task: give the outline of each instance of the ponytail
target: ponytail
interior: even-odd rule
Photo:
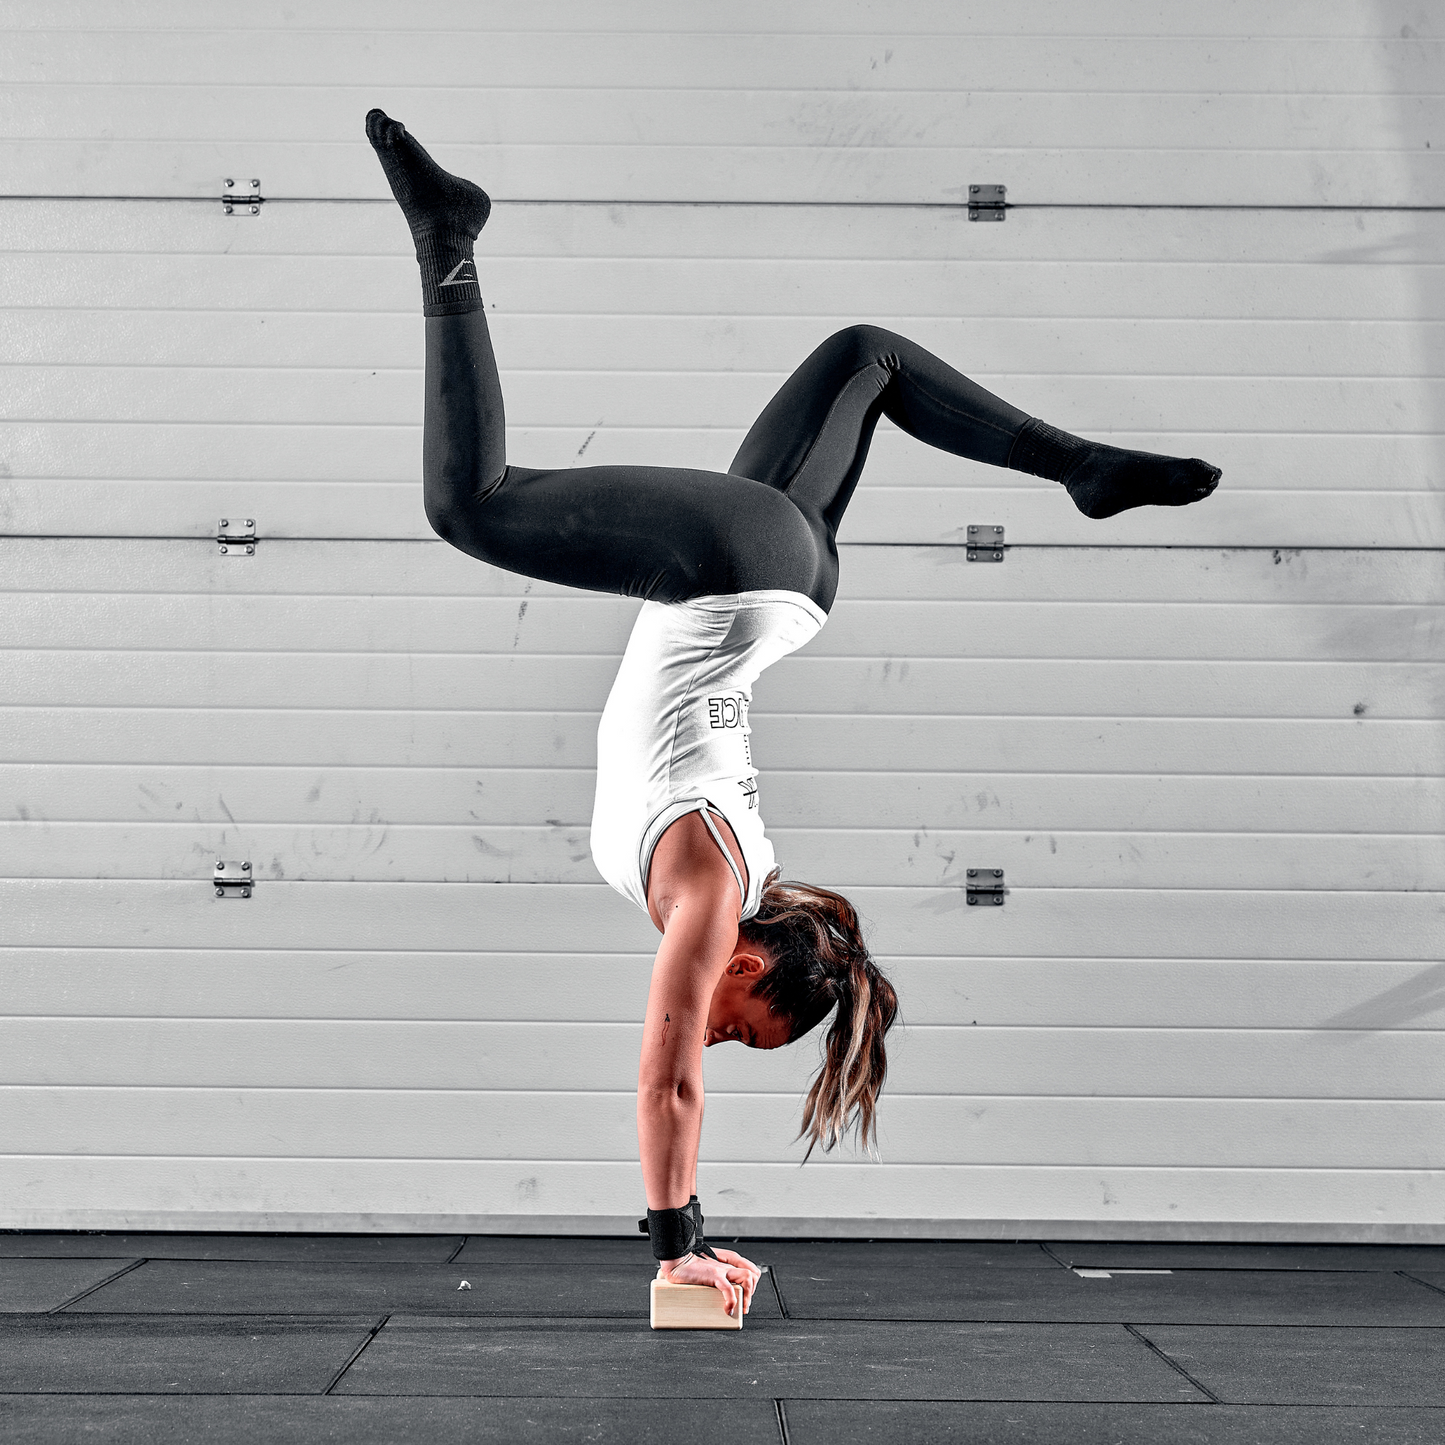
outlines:
[[[867,953],[856,911],[843,896],[826,889],[793,881],[781,882],[776,867],[765,882],[759,914],[739,925],[740,938],[764,948],[772,962],[754,986],[754,994],[768,1002],[771,1012],[790,1020],[789,1043],[801,1037],[835,1011],[825,1042],[823,1064],[805,1099],[799,1138],[809,1137],[807,1159],[817,1144],[827,1153],[857,1124],[864,1149],[877,1144],[876,1103],[888,1069],[883,1037],[897,1018],[897,993]]]

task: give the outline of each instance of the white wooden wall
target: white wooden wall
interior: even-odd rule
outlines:
[[[753,415],[813,343],[855,319],[903,330],[1024,409],[1087,436],[1216,460],[1226,477],[1209,503],[1088,523],[1051,484],[941,456],[884,427],[844,529],[840,601],[820,638],[762,678],[753,715],[767,821],[788,872],[847,890],[903,996],[881,1126],[884,1162],[802,1156],[791,1140],[816,1049],[710,1051],[700,1193],[722,1227],[799,1232],[1441,1238],[1445,1055],[1441,505],[1444,482],[1445,20],[1423,3],[1075,3],[1035,3],[623,4],[255,4],[0,2],[0,277],[4,301],[0,446],[0,1226],[630,1229],[641,1202],[631,1095],[654,930],[596,878],[587,850],[595,725],[636,605],[501,575],[434,541],[420,507],[421,316],[407,235],[360,129],[380,103],[498,201],[478,250],[519,462],[664,461],[724,468]],[[970,521],[1007,525],[1004,565],[966,565],[959,543]],[[212,897],[214,859],[251,859],[260,883],[246,903]],[[970,182],[1008,184],[1008,221],[973,225],[960,204]],[[964,907],[966,867],[1006,868],[1005,908]],[[217,517],[256,517],[256,556],[218,556]],[[262,179],[261,216],[222,215],[224,176]]]

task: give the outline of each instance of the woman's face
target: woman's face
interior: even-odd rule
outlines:
[[[768,961],[740,942],[739,946],[715,990],[709,1010],[704,1039],[704,1047],[735,1040],[753,1048],[774,1049],[787,1043],[790,1030],[790,1022],[771,1013],[767,1003],[752,993],[753,984],[768,966]]]

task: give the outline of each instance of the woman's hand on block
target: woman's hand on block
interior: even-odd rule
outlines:
[[[731,1251],[717,1250],[718,1260],[696,1255],[684,1256],[683,1260],[662,1262],[661,1277],[670,1283],[713,1286],[723,1293],[727,1314],[738,1318],[738,1309],[744,1314],[749,1313],[753,1294],[761,1272],[748,1261]]]
[[[751,1278],[747,1288],[747,1302],[749,1309],[753,1293],[756,1289],[761,1277],[761,1268],[734,1251],[714,1246],[710,1246],[724,1264],[747,1272]]]

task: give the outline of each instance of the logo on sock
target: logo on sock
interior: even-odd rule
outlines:
[[[477,283],[477,279],[474,269],[471,275],[458,277],[460,273],[466,268],[475,264],[469,259],[464,259],[437,285],[442,286],[460,286]]]

